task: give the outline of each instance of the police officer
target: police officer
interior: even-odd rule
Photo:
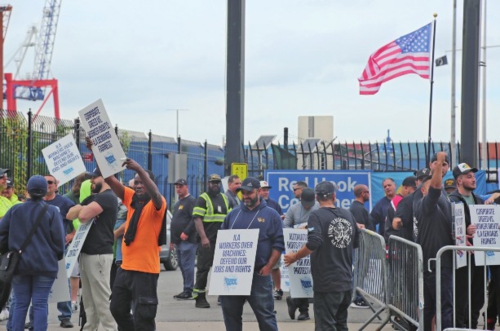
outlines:
[[[206,288],[209,270],[212,265],[218,230],[219,230],[226,216],[230,210],[229,203],[227,197],[221,193],[221,178],[218,174],[213,174],[209,177],[208,184],[208,191],[200,195],[196,201],[193,211],[193,217],[196,229],[199,235],[201,245],[198,252],[197,262],[196,283],[193,292],[193,296],[196,300],[196,308],[210,308],[210,304],[206,301]]]

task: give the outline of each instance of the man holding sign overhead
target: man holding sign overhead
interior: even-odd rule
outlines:
[[[265,200],[259,197],[260,189],[260,183],[256,178],[248,177],[243,181],[242,186],[238,189],[242,194],[242,207],[234,209],[227,215],[221,229],[259,229],[259,233],[255,261],[255,265],[250,296],[221,296],[221,303],[226,330],[235,331],[242,330],[242,319],[243,305],[247,300],[253,310],[258,322],[260,330],[271,331],[278,330],[276,317],[274,313],[273,286],[270,274],[284,249],[284,242],[281,218],[275,210],[267,206]]]
[[[158,305],[157,284],[160,271],[159,247],[166,242],[166,212],[167,204],[165,199],[160,193],[154,181],[153,173],[144,169],[136,162],[127,157],[121,165],[136,172],[132,189],[124,186],[113,176],[106,177],[105,181],[122,201],[128,210],[124,238],[122,245],[122,263],[117,272],[113,286],[110,307],[111,312],[120,330],[125,331],[141,330],[152,331],[156,329],[155,320]],[[92,142],[88,137],[86,140],[88,149],[92,148]]]

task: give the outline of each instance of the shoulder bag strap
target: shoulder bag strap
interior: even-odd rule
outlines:
[[[42,210],[39,214],[37,219],[35,223],[32,227],[30,231],[30,232],[20,248],[19,253],[23,254],[22,253],[25,249],[31,240],[32,237],[37,228],[40,223],[40,222],[48,208],[48,204],[45,204]]]

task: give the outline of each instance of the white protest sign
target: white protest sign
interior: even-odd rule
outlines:
[[[71,180],[86,171],[83,161],[72,134],[69,134],[43,149],[42,150],[43,155],[48,168],[51,175],[57,178],[59,186]]]
[[[286,292],[289,292],[290,290],[290,280],[288,272],[288,267],[285,266],[284,259],[284,254],[282,254],[280,258],[281,262],[280,270],[281,276],[281,289]]]
[[[210,280],[209,295],[250,295],[254,271],[257,246],[259,233],[259,229],[234,229],[232,230],[219,230],[218,232]]]
[[[107,114],[101,99],[79,111],[82,126],[85,130],[88,137],[90,137],[93,143],[92,150],[94,154],[100,170],[104,178],[110,177],[126,168],[121,166],[126,157],[118,138]]]
[[[473,238],[473,244],[477,247],[493,247],[497,248],[500,247],[499,229],[500,221],[500,215],[499,210],[500,206],[496,205],[470,205],[469,208],[470,209],[471,223],[476,225],[476,232]],[[486,260],[486,265],[500,265],[500,255],[498,252],[488,251],[475,251],[474,253],[476,266],[483,266]]]
[[[68,278],[72,273],[73,269],[75,265],[87,235],[94,221],[93,219],[89,222],[81,224],[76,232],[74,237],[70,245],[67,250],[66,257],[65,256],[66,262],[65,268]]]
[[[69,287],[68,282],[68,277],[65,268],[65,260],[64,258],[58,262],[58,272],[57,277],[54,282],[50,292],[48,302],[50,303],[65,302],[71,300]]]
[[[290,280],[290,292],[293,298],[306,298],[313,297],[313,282],[311,273],[310,256],[308,256],[297,261],[288,266],[288,276]],[[297,252],[307,241],[308,234],[306,229],[296,229],[287,228],[283,229],[284,237],[285,249],[287,253],[292,252]]]
[[[467,241],[466,235],[466,231],[464,213],[464,207],[463,203],[454,203],[453,208],[455,236],[455,240],[456,246],[467,246],[466,239]],[[456,270],[462,267],[467,266],[467,252],[463,251],[456,251],[455,257],[456,259]]]

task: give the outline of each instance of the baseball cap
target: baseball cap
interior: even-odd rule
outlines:
[[[305,190],[304,188],[300,197],[302,206],[307,207],[312,207],[315,203],[315,191],[309,188],[305,188]]]
[[[324,181],[316,185],[315,190],[315,191],[317,195],[321,195],[324,197],[326,197],[335,193],[335,186],[332,182]]]
[[[236,190],[240,191],[241,190],[252,191],[253,189],[260,188],[260,183],[256,178],[252,177],[248,177],[244,179],[244,180],[241,187]]]
[[[182,186],[187,185],[187,181],[184,179],[181,178],[177,180],[174,184],[175,185],[180,185]]]
[[[38,175],[33,175],[29,180],[27,186],[28,191],[31,197],[42,197],[46,195],[48,185],[46,180],[45,177]]]
[[[425,167],[420,170],[416,172],[416,178],[417,180],[421,180],[426,177],[430,175],[430,169]]]
[[[221,180],[221,179],[220,175],[216,174],[211,174],[208,181],[211,182],[220,182]]]
[[[268,183],[267,181],[260,181],[260,187],[262,188],[266,188],[270,189],[272,188]]]
[[[472,168],[466,163],[461,163],[453,168],[453,175],[455,179],[460,175],[462,174],[466,174],[470,172],[476,173],[479,170],[476,168]]]
[[[448,179],[444,181],[445,189],[451,189],[451,188],[455,189],[456,187],[456,183],[454,179]]]
[[[409,176],[404,179],[402,183],[403,186],[407,186],[416,187],[416,177],[412,176]]]
[[[14,185],[13,179],[11,178],[7,178],[7,188],[13,187]]]
[[[433,162],[437,161],[437,156],[438,152],[437,152],[435,153],[434,153],[432,157],[430,162],[432,163]],[[449,164],[449,159],[448,155],[446,155],[445,160],[445,162]]]
[[[102,174],[99,168],[95,168],[92,172],[88,173],[93,177],[98,177],[102,176]]]
[[[9,169],[6,169],[0,168],[0,177],[4,176],[5,175],[9,172]]]

